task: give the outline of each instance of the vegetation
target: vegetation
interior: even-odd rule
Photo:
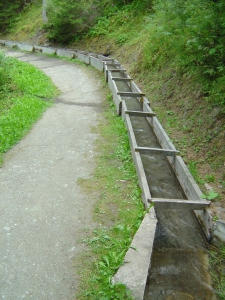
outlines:
[[[42,33],[42,16],[41,12],[42,10],[42,6],[40,2],[36,2],[38,3],[26,5],[25,9],[18,14],[15,20],[15,22],[16,26],[12,26],[8,28],[7,32],[4,34],[4,38],[10,40],[10,39],[16,41],[26,41],[36,35],[40,36],[40,40],[41,39]],[[30,39],[29,43],[33,43],[32,39],[31,41]]]
[[[3,158],[3,154],[20,140],[30,129],[33,124],[51,104],[52,96],[56,95],[56,89],[48,78],[41,72],[28,64],[20,62],[12,58],[6,58],[4,54],[0,52],[0,129],[0,161],[2,164]]]
[[[178,0],[172,1],[167,1],[157,0],[155,6],[155,14],[150,24],[150,38],[147,43],[144,50],[145,57],[144,62],[145,67],[165,64],[176,52],[176,56],[172,59],[174,67],[178,67],[183,71],[187,70],[193,74],[198,74],[202,77],[203,91],[205,95],[208,99],[212,100],[214,104],[218,104],[225,105],[224,89],[225,71],[224,67],[225,49],[225,25],[224,21],[225,13],[225,3],[222,1],[209,1],[192,0],[182,1]]]
[[[33,2],[32,0],[9,0],[11,1],[6,0],[2,0],[0,4],[0,32],[5,32],[9,31],[18,20],[18,13],[25,9],[29,6],[29,4]]]
[[[81,1],[75,0],[67,0],[66,5],[63,1],[59,0],[49,0],[47,8],[48,21],[45,25],[45,27],[48,32],[48,38],[53,41],[59,43],[70,43],[76,40],[82,38],[86,34],[87,34],[92,27],[96,22],[101,22],[101,20],[105,20],[107,24],[107,17],[110,16],[123,6],[133,2],[134,7],[139,9],[143,9],[150,5],[151,1],[113,0],[115,1],[105,0],[104,1],[86,0]]]

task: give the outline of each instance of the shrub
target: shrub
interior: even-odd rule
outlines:
[[[48,21],[44,27],[48,30],[48,36],[50,40],[65,44],[73,41],[82,34],[86,32],[93,23],[98,15],[97,7],[92,4],[92,2],[85,1],[71,0],[67,0],[66,2],[59,0],[51,0],[48,4],[47,11]]]

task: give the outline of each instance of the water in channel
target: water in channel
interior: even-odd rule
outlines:
[[[212,288],[210,279],[207,249],[207,245],[193,212],[186,209],[182,210],[168,209],[158,209],[156,213],[158,221],[155,237],[152,257],[144,296],[144,300],[213,300],[217,299],[215,293]],[[187,199],[166,157],[159,155],[146,155],[142,154],[141,157],[152,197],[154,198]],[[146,147],[161,148],[156,136],[146,118],[134,116],[130,117],[138,147]],[[140,105],[136,98],[128,97],[124,97],[128,110],[142,110]],[[116,82],[119,91],[131,91],[128,85],[123,82]],[[121,76],[119,72],[116,76]]]

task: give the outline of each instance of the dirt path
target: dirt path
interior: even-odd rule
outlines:
[[[20,299],[73,300],[77,284],[76,270],[73,265],[73,258],[82,251],[82,246],[78,242],[84,230],[94,226],[91,216],[91,207],[94,201],[83,194],[77,183],[77,178],[86,178],[90,176],[94,168],[93,145],[96,135],[91,132],[91,126],[97,124],[101,109],[101,103],[104,96],[101,81],[93,77],[92,71],[85,67],[73,64],[57,59],[19,52],[9,51],[8,54],[29,62],[45,72],[62,92],[55,105],[49,109],[31,131],[20,143],[7,153],[4,166],[0,170],[0,214],[1,231],[0,258],[1,274],[0,291],[1,299],[13,300]]]

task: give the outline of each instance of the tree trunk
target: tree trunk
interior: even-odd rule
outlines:
[[[48,21],[46,12],[47,4],[47,0],[43,0],[43,4],[42,13],[43,22],[46,23]]]

